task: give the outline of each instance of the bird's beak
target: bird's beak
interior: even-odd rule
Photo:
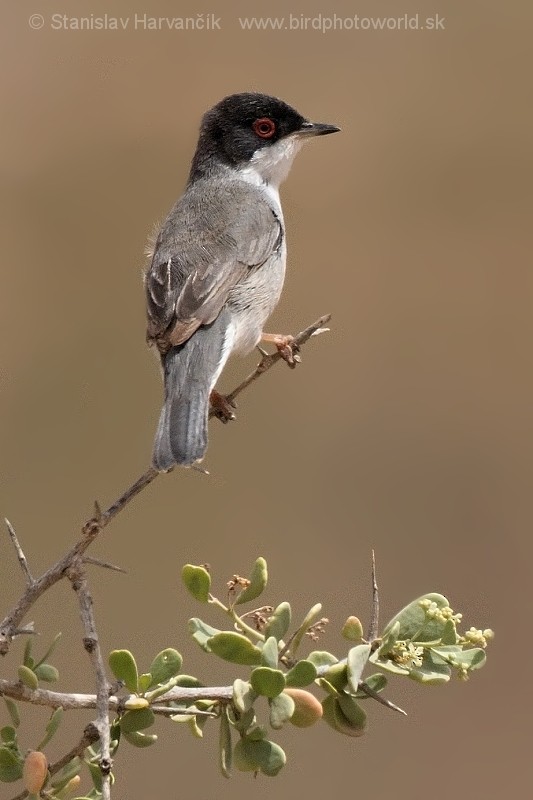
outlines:
[[[302,123],[300,129],[296,133],[297,138],[302,137],[320,136],[332,133],[339,132],[340,128],[334,125],[323,123],[318,123],[307,121]]]

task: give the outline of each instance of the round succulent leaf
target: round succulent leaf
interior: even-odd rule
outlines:
[[[212,637],[221,632],[217,629],[209,625],[198,618],[191,618],[188,623],[188,630],[192,637],[205,652],[211,652],[209,643]]]
[[[324,720],[336,731],[345,735],[353,737],[357,737],[362,735],[364,731],[357,725],[354,727],[344,714],[339,705],[338,698],[329,694],[322,702]]]
[[[436,646],[430,649],[433,663],[446,663],[454,667],[471,670],[481,668],[484,664],[486,660],[486,654],[484,650],[480,648],[472,648],[464,650],[459,645]]]
[[[0,747],[0,782],[13,782],[20,779],[22,777],[23,769],[23,762],[9,747]]]
[[[348,681],[353,692],[357,692],[359,687],[359,683],[368,660],[371,650],[370,644],[359,644],[349,650],[347,658],[347,673]]]
[[[428,593],[411,602],[389,621],[384,630],[384,637],[397,621],[401,624],[397,638],[402,640],[433,641],[440,639],[445,631],[446,621],[428,617],[424,608],[420,605],[421,601],[429,601],[441,609],[449,606],[449,602],[443,595],[436,593]]]
[[[150,686],[154,686],[165,683],[172,678],[179,674],[183,661],[181,654],[176,649],[168,648],[159,653],[154,659],[149,669],[152,678]]]
[[[308,686],[316,680],[317,676],[317,670],[315,665],[310,660],[302,659],[293,666],[285,676],[287,686],[296,687],[301,687]]]
[[[200,602],[209,602],[211,582],[211,577],[208,571],[202,566],[198,566],[187,564],[182,568],[182,579],[185,586],[193,597]]]
[[[253,690],[249,682],[238,678],[233,682],[233,703],[236,709],[242,714],[250,710],[252,707],[257,695]]]
[[[354,730],[359,730],[360,734],[352,734],[355,735],[362,735],[366,726],[366,714],[364,711],[354,698],[342,692],[337,699],[339,708]]]
[[[256,694],[270,698],[275,697],[281,693],[285,687],[285,675],[279,670],[266,667],[258,667],[251,672],[250,681],[252,687]]]
[[[41,663],[35,667],[34,672],[38,679],[47,682],[55,682],[59,680],[59,672],[57,668],[47,663]]]
[[[130,733],[136,731],[144,730],[154,724],[155,718],[153,711],[149,708],[141,708],[143,709],[138,709],[126,711],[120,718],[119,722],[122,733]]]
[[[276,730],[281,728],[287,721],[291,719],[295,709],[295,703],[292,697],[284,692],[269,700],[270,710],[269,718],[271,727]]]
[[[361,621],[355,616],[349,616],[345,622],[341,632],[343,637],[349,641],[361,641],[364,635],[363,627]]]
[[[278,665],[278,644],[277,640],[273,635],[267,638],[262,647],[261,654],[261,661],[262,665],[275,669]]]
[[[149,706],[149,702],[147,698],[136,695],[130,695],[124,702],[124,708],[130,710],[134,710],[146,708]]]
[[[135,731],[131,731],[133,732],[123,733],[124,737],[128,742],[134,746],[139,748],[143,748],[148,747],[152,745],[156,742],[158,738],[156,734],[146,734],[141,732]],[[97,768],[99,772],[99,767],[97,767]]]
[[[308,727],[316,723],[322,717],[323,713],[322,705],[314,695],[304,689],[288,687],[281,696],[287,695],[294,701],[294,711],[290,718],[290,722],[297,727]]]
[[[265,739],[257,740],[251,740],[247,737],[238,741],[234,751],[235,766],[242,771],[259,771],[268,776],[274,776],[278,774],[286,762],[286,757],[284,752],[280,746],[275,743]]]
[[[396,662],[390,658],[386,657],[379,657],[377,650],[369,656],[369,661],[376,665],[380,668],[397,675],[409,675],[409,668]]]
[[[326,651],[313,651],[305,658],[314,664],[316,668],[327,667],[331,666],[338,663],[338,659],[332,654]]]
[[[0,729],[0,739],[7,744],[12,744],[16,743],[17,737],[16,733],[16,729],[12,726],[5,726]]]
[[[109,655],[109,665],[115,677],[124,683],[130,692],[135,693],[138,691],[138,671],[135,659],[130,651],[125,649],[121,650],[114,650]]]
[[[348,681],[348,671],[346,662],[341,662],[333,665],[324,673],[323,678],[337,691],[342,691],[346,688]]]
[[[227,778],[231,777],[232,759],[232,751],[231,730],[226,708],[222,708],[220,719],[219,742],[219,765],[222,775]]]
[[[268,580],[267,562],[264,558],[260,557],[256,561],[251,572],[249,585],[240,593],[235,601],[235,605],[237,605],[254,600],[263,592],[266,587]]]
[[[199,688],[205,685],[195,677],[190,675],[182,674],[177,677],[175,685],[185,688]]]
[[[18,676],[20,681],[29,689],[34,690],[38,688],[38,679],[34,671],[24,664],[19,666],[18,671]]]
[[[291,605],[287,602],[281,602],[276,608],[268,620],[264,630],[265,637],[273,636],[278,642],[283,639],[289,629],[291,622]]]
[[[210,651],[224,660],[234,663],[246,665],[256,665],[261,663],[261,650],[253,644],[244,636],[235,632],[223,632],[216,634],[210,638],[209,643]]]
[[[35,750],[28,752],[24,761],[23,770],[23,779],[24,787],[30,795],[38,795],[40,792],[48,776],[48,764],[44,753]]]

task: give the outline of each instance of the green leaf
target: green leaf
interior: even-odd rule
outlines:
[[[151,673],[144,673],[139,676],[138,681],[138,691],[142,694],[146,692],[152,684],[152,677]]]
[[[278,644],[276,639],[274,636],[270,636],[265,642],[262,647],[261,656],[261,661],[262,665],[275,669],[278,664]]]
[[[366,716],[363,711],[355,702],[352,698],[347,695],[338,696],[328,695],[322,702],[324,720],[335,730],[340,733],[353,737],[358,737],[363,734],[366,720]],[[349,711],[351,719],[345,714],[345,710]],[[344,705],[344,709],[340,706],[341,698]],[[351,700],[351,704],[347,703]]]
[[[246,665],[258,665],[261,661],[261,650],[255,646],[244,636],[235,632],[224,632],[216,634],[210,638],[209,643],[210,651],[224,660],[234,663]]]
[[[123,681],[130,692],[134,693],[138,693],[138,671],[135,659],[130,651],[126,650],[113,650],[109,656],[109,665],[113,673],[118,680]]]
[[[205,685],[195,677],[190,675],[180,674],[176,679],[175,685],[186,688],[199,688]]]
[[[0,781],[5,782],[13,782],[20,779],[22,777],[23,767],[23,762],[9,747],[0,747]]]
[[[209,572],[202,566],[196,566],[188,564],[182,568],[182,579],[185,586],[194,598],[201,602],[208,602],[210,594],[211,578]]]
[[[18,676],[20,681],[31,690],[34,690],[38,688],[38,679],[33,670],[25,665],[20,665],[18,669]]]
[[[4,696],[4,701],[6,705],[8,712],[14,727],[17,728],[20,724],[20,717],[18,711],[17,705],[10,699]]]
[[[333,655],[326,651],[313,651],[307,656],[307,660],[313,663],[317,669],[323,667],[331,666],[338,663],[338,659]]]
[[[286,762],[286,757],[284,752],[280,746],[275,743],[265,739],[256,740],[252,740],[247,737],[238,741],[234,750],[235,766],[242,771],[260,771],[264,774],[270,776],[274,776],[278,774]]]
[[[438,617],[430,618],[420,603],[426,600],[436,605],[439,610],[449,606],[448,600],[442,595],[435,593],[429,593],[418,598],[402,609],[385,627],[384,636],[397,622],[401,623],[397,639],[403,640],[412,640],[420,642],[427,642],[439,640],[445,633],[449,637],[449,631],[446,620],[439,620]]]
[[[173,648],[167,648],[159,653],[153,661],[149,669],[152,677],[150,686],[166,683],[171,678],[175,677],[180,671],[183,661],[181,654]]]
[[[222,775],[227,778],[231,777],[232,759],[232,750],[231,731],[228,717],[227,708],[223,707],[221,711],[220,719],[219,742],[219,764]]]
[[[356,693],[358,690],[360,681],[371,651],[371,644],[360,644],[350,649],[347,658],[347,671],[348,681],[353,692]]]
[[[61,770],[51,778],[51,786],[59,791],[64,788],[71,779],[80,773],[83,763],[79,757],[75,757]]]
[[[297,662],[289,671],[286,675],[286,686],[291,687],[304,687],[310,685],[317,677],[317,670],[312,661],[303,659]]]
[[[59,672],[57,668],[47,663],[41,663],[36,666],[34,672],[38,679],[47,682],[55,682],[59,680]]]
[[[44,663],[48,661],[49,657],[51,656],[55,649],[62,635],[60,631],[55,637],[52,642],[48,649],[40,660],[36,665],[37,667]]]
[[[365,682],[369,687],[369,688],[375,692],[380,692],[384,689],[387,684],[387,680],[386,676],[381,673],[376,673],[365,678]],[[358,700],[363,699],[368,699],[369,695],[365,694],[364,690],[359,690],[355,695]]]
[[[220,630],[214,628],[198,618],[190,618],[188,625],[188,630],[192,637],[205,652],[211,652],[210,645],[210,641],[215,635],[220,633]]]
[[[399,637],[400,629],[400,621],[396,620],[388,629],[382,639],[380,646],[375,652],[375,658],[386,658],[392,651]]]
[[[480,648],[472,648],[464,650],[459,646],[441,646],[437,647],[432,647],[431,651],[434,657],[434,662],[438,663],[441,658],[443,663],[449,664],[454,667],[468,671],[481,668],[484,664],[486,660],[486,655],[484,650]]]
[[[32,670],[35,665],[35,661],[32,657],[32,653],[33,641],[30,635],[26,641],[23,657],[23,664]]]
[[[281,728],[293,715],[295,708],[295,703],[291,696],[284,693],[282,693],[269,700],[270,710],[270,723],[272,728],[276,730]]]
[[[264,634],[266,638],[273,636],[278,642],[281,641],[289,629],[291,622],[291,605],[287,602],[283,602],[279,604],[270,617],[265,627]]]
[[[250,584],[240,593],[235,601],[235,605],[237,605],[254,600],[263,592],[266,587],[268,579],[267,563],[264,558],[259,557],[254,564],[250,578]]]
[[[342,629],[342,636],[349,641],[361,641],[364,635],[363,627],[361,622],[356,616],[351,616],[347,618]]]
[[[133,710],[125,712],[120,718],[119,722],[121,731],[125,734],[143,730],[153,725],[155,718],[153,711],[149,708],[142,708],[144,709]]]
[[[7,744],[12,746],[16,744],[17,738],[16,731],[14,727],[10,726],[5,726],[0,729],[0,739]]]
[[[152,745],[156,742],[158,738],[156,734],[147,734],[136,731],[131,732],[123,734],[125,739],[131,744],[136,747],[141,748],[148,747]]]
[[[409,677],[420,683],[429,684],[433,685],[448,682],[451,676],[451,668],[438,656],[434,655],[431,651],[426,649],[422,658],[422,665],[419,667],[413,667],[409,669]]]
[[[300,645],[302,640],[310,626],[314,624],[320,617],[322,609],[322,604],[317,603],[310,609],[295,634],[291,644],[291,652],[294,657]]]
[[[238,678],[233,682],[233,702],[237,711],[243,714],[251,709],[256,698],[257,698],[257,694],[253,690],[249,682],[248,682]]]
[[[345,661],[332,665],[322,677],[334,688],[335,692],[342,691],[346,688],[348,682],[347,665]]]
[[[58,708],[52,713],[45,730],[46,732],[45,736],[36,749],[42,751],[56,733],[62,721],[63,715],[63,708]]]
[[[273,669],[266,667],[258,667],[251,672],[250,682],[253,689],[257,694],[271,698],[275,697],[281,693],[285,687],[285,675],[279,670]]]

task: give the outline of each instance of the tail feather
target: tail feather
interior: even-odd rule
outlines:
[[[209,396],[231,350],[231,319],[228,311],[224,310],[210,326],[200,327],[185,343],[169,350],[164,359],[165,402],[162,409],[154,442],[153,465],[159,471],[167,471],[175,465],[190,466],[204,457],[207,448],[208,434]]]

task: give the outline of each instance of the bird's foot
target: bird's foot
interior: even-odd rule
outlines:
[[[234,402],[227,399],[227,397],[212,389],[210,396],[210,404],[214,415],[226,425],[229,421],[235,420],[236,416],[233,409],[237,408]]]
[[[263,332],[261,337],[263,341],[270,342],[274,344],[282,358],[285,360],[289,367],[293,368],[302,361],[299,354],[299,347],[295,339],[292,335],[274,334],[265,333]]]

